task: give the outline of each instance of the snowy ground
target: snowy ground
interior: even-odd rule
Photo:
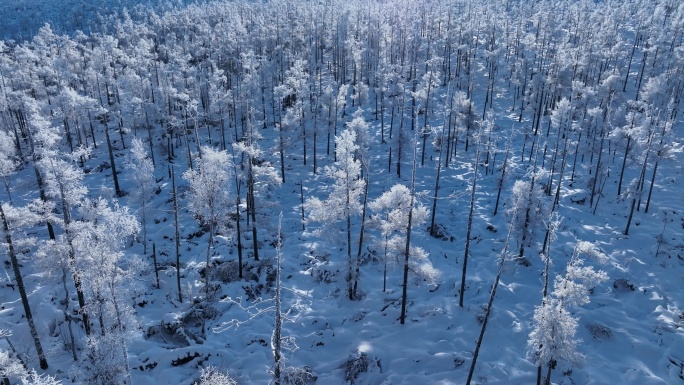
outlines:
[[[286,307],[298,304],[293,320],[285,324],[285,335],[293,337],[297,348],[287,355],[289,366],[311,368],[318,378],[317,384],[345,384],[343,364],[356,352],[366,353],[370,366],[354,380],[356,384],[462,384],[465,380],[480,327],[479,321],[497,270],[497,258],[506,235],[506,218],[501,207],[498,216],[492,216],[499,173],[479,176],[464,309],[457,306],[472,169],[472,152],[465,152],[459,143],[458,157],[450,168],[443,169],[437,220],[452,239],[441,240],[430,237],[425,228],[415,229],[413,242],[429,251],[431,264],[442,273],[435,283],[410,286],[407,324],[399,325],[401,273],[398,269],[389,272],[387,292],[382,291],[382,265],[369,259],[361,268],[360,287],[365,296],[359,301],[349,301],[344,294],[344,250],[334,247],[334,240],[314,234],[314,225],[303,231],[300,214],[300,180],[305,182],[305,196],[322,195],[321,185],[328,182],[301,165],[301,159],[287,159],[288,180],[263,202],[260,236],[262,260],[274,259],[278,212],[283,211],[283,282]],[[573,203],[587,197],[587,188],[580,183],[563,186],[559,214],[564,218],[554,245],[552,275],[561,274],[577,240],[595,242],[611,259],[604,267],[610,279],[594,289],[590,303],[578,311],[585,364],[579,368],[561,367],[554,372],[554,384],[684,384],[684,239],[683,160],[681,151],[675,159],[661,163],[649,213],[636,212],[629,237],[623,234],[630,202],[617,199],[615,178],[610,179],[597,212],[593,215],[587,203]],[[129,346],[134,385],[171,384],[188,385],[199,376],[198,365],[213,365],[230,371],[243,384],[265,384],[270,382],[272,313],[266,313],[238,327],[225,329],[222,325],[232,320],[247,320],[248,314],[236,304],[219,300],[213,305],[220,315],[207,322],[205,339],[179,339],[160,330],[161,323],[186,313],[191,303],[177,303],[174,266],[161,270],[161,289],[152,288],[153,273],[142,277],[135,302],[141,333]],[[534,306],[540,303],[542,261],[532,249],[526,253],[530,266],[510,262],[506,265],[475,373],[476,384],[529,384],[535,382],[536,368],[526,357],[526,345]],[[159,262],[168,265],[174,261],[174,232],[169,179],[165,169],[158,169],[156,175],[162,190],[155,200],[148,239],[156,244]],[[188,297],[201,296],[202,280],[198,270],[203,264],[208,236],[194,237],[199,228],[187,209],[181,211],[182,282]],[[21,324],[22,310],[15,291],[5,285],[0,290],[0,328],[14,329],[13,341],[19,351],[31,351],[30,343]],[[388,144],[373,145],[370,197],[375,198],[397,181],[409,184],[409,162],[400,180],[386,169]],[[51,320],[53,287],[36,285],[42,280],[36,275],[28,279],[37,320]],[[438,152],[433,150],[431,158],[417,170],[418,191],[425,191],[421,201],[430,208]],[[57,338],[45,339],[51,343],[49,350],[50,372],[64,379],[72,363]],[[86,181],[92,194],[110,194],[111,170],[87,174]],[[14,34],[28,12],[55,13],[46,2],[47,11],[36,11],[37,4],[26,2],[20,14],[2,27],[3,36]],[[242,306],[249,306],[242,281],[222,284],[218,297],[243,298]],[[214,258],[226,262],[238,259],[233,239],[219,240]],[[35,188],[30,168],[13,180],[14,185]],[[518,127],[522,124],[502,113],[497,118],[497,127]],[[320,282],[311,276],[322,268],[332,270],[330,282]],[[515,137],[512,144],[514,162],[519,163],[523,138]],[[91,167],[108,159],[102,151],[89,161]],[[508,186],[525,171],[521,165],[506,182]],[[511,103],[501,97],[494,104],[499,112]],[[366,238],[366,251],[376,248],[371,231]],[[680,141],[684,124],[680,119],[673,131]],[[201,334],[201,327],[187,320],[186,329]],[[367,114],[379,139],[379,121]],[[142,254],[142,245],[135,243],[128,252]],[[44,322],[38,326],[47,337],[50,324]],[[664,237],[657,256],[658,238],[665,225]],[[127,152],[119,149],[117,159],[123,163]],[[628,288],[613,284],[618,279],[627,280]],[[628,181],[639,171],[632,165]],[[265,142],[271,143],[273,132],[266,133]],[[127,181],[127,170],[121,171],[121,180]],[[263,291],[264,299],[271,299],[271,292]],[[246,252],[252,244],[245,238]],[[21,7],[12,2],[12,12]],[[358,222],[352,234],[359,234]]]

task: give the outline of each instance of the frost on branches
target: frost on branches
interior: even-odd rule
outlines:
[[[401,264],[399,260],[405,248],[408,213],[410,208],[411,196],[409,188],[401,184],[396,184],[379,197],[369,203],[369,207],[375,214],[371,217],[374,224],[381,232],[381,246],[383,250],[383,259],[385,271],[384,279],[386,279],[386,268]],[[433,281],[437,278],[438,273],[429,262],[427,251],[419,247],[411,246],[410,251],[410,270],[417,274],[420,279]],[[429,210],[420,203],[415,203],[411,220],[411,228],[419,227],[425,223],[429,215]]]
[[[607,280],[607,274],[601,270],[595,271],[594,267],[585,265],[585,257],[590,257],[598,263],[605,263],[608,257],[600,251],[591,243],[583,241],[578,241],[570,261],[567,266],[565,275],[556,277],[552,293],[543,299],[542,304],[537,306],[534,313],[534,328],[528,338],[528,356],[538,367],[547,366],[546,384],[550,384],[551,371],[556,367],[557,363],[562,361],[572,366],[577,366],[581,364],[584,357],[578,350],[578,346],[581,341],[575,337],[578,324],[578,318],[570,313],[572,309],[590,302],[589,295],[591,289],[596,285]]]
[[[357,134],[350,129],[345,129],[339,136],[335,138],[337,159],[333,165],[325,167],[324,175],[333,180],[332,190],[327,199],[323,201],[315,197],[309,199],[306,203],[309,214],[308,222],[317,222],[327,226],[331,226],[338,222],[346,220],[347,250],[347,265],[348,271],[346,276],[348,295],[350,299],[354,299],[353,286],[354,269],[351,253],[351,217],[361,214],[362,206],[360,199],[364,192],[365,182],[360,176],[361,172],[361,162],[355,158],[355,153],[360,147],[356,144]]]
[[[226,373],[223,372],[214,367],[210,366],[202,369],[200,373],[200,378],[196,385],[237,385],[237,382]]]
[[[5,350],[0,349],[0,378],[10,380],[17,380],[21,382],[12,382],[15,383],[25,385],[59,385],[63,383],[51,376],[38,374],[34,369],[27,370],[19,359]],[[10,336],[11,332],[1,329],[0,330],[0,337],[6,338]]]

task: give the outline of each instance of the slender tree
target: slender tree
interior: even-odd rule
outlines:
[[[133,138],[132,143],[129,161],[126,167],[131,171],[133,182],[133,191],[131,191],[131,198],[135,200],[140,208],[140,216],[142,229],[143,245],[143,253],[147,254],[147,223],[150,201],[156,189],[156,183],[154,175],[154,167],[152,162],[148,156],[143,143],[137,138]]]
[[[321,223],[329,225],[343,220],[346,224],[347,266],[347,293],[350,300],[354,300],[353,283],[354,270],[351,251],[351,217],[361,213],[362,209],[360,198],[363,193],[365,182],[360,176],[361,172],[361,162],[355,158],[355,153],[359,148],[356,142],[356,132],[346,128],[340,135],[335,138],[337,159],[333,166],[325,166],[324,175],[333,180],[332,190],[326,201],[321,201],[318,197],[313,197],[306,201],[308,215],[308,221]]]
[[[10,206],[0,202],[0,219],[2,222],[2,229],[4,233],[4,243],[7,248],[15,279],[19,292],[24,312],[39,361],[40,368],[44,370],[48,368],[48,364],[40,339],[33,317],[25,285],[23,279],[16,250],[14,245],[13,232],[20,223],[27,220],[27,217],[32,218],[37,222],[35,215],[29,215],[32,213],[27,210],[15,210]],[[13,212],[15,215],[9,218],[5,211]],[[15,224],[9,224],[14,221],[20,222]]]
[[[575,337],[578,324],[578,318],[572,315],[571,310],[575,307],[583,305],[590,301],[589,297],[590,289],[608,278],[605,272],[595,270],[593,266],[585,266],[585,257],[590,257],[600,263],[607,262],[607,256],[600,251],[590,242],[578,241],[563,276],[557,276],[554,282],[554,289],[550,296],[543,299],[542,304],[536,307],[534,314],[534,328],[529,336],[528,345],[528,354],[538,366],[547,365],[546,385],[550,384],[551,372],[561,360],[576,366],[584,358],[578,350],[579,341]]]
[[[478,141],[475,157],[473,164],[473,179],[471,187],[471,192],[467,225],[465,243],[464,255],[459,296],[459,306],[463,308],[465,290],[466,288],[465,282],[466,280],[467,266],[470,250],[470,238],[472,227],[476,191],[479,165],[480,147],[480,138]]]
[[[208,288],[209,272],[211,260],[211,251],[217,230],[224,226],[232,201],[229,195],[230,179],[229,171],[231,167],[229,155],[226,151],[217,151],[209,147],[204,147],[201,151],[203,155],[198,161],[197,170],[190,169],[183,174],[183,178],[188,181],[190,189],[189,194],[189,207],[196,215],[200,223],[208,227],[208,242],[204,278],[206,291]]]

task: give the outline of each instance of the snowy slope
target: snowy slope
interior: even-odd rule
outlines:
[[[480,165],[464,308],[458,307],[458,301],[474,150],[465,151],[461,143],[451,168],[443,169],[437,220],[447,234],[446,239],[433,239],[423,227],[414,231],[411,241],[429,251],[431,263],[441,274],[435,283],[413,282],[408,291],[409,305],[406,325],[399,325],[402,270],[390,270],[387,291],[382,291],[383,266],[370,256],[379,251],[375,230],[368,230],[364,248],[368,260],[361,268],[362,300],[350,301],[345,297],[344,264],[346,250],[336,245],[335,234],[317,234],[318,224],[309,224],[302,230],[299,186],[304,183],[304,195],[324,197],[329,180],[294,156],[287,159],[288,181],[258,200],[263,206],[260,222],[261,264],[250,260],[251,272],[262,271],[251,280],[223,282],[211,307],[218,315],[204,324],[187,315],[192,302],[176,300],[171,182],[166,168],[156,168],[156,178],[162,191],[154,198],[148,238],[155,243],[161,265],[161,289],[153,288],[153,271],[141,277],[133,301],[141,332],[128,346],[134,385],[170,384],[189,385],[199,376],[199,367],[212,365],[229,371],[242,384],[267,384],[272,379],[270,342],[274,316],[269,310],[251,319],[249,310],[266,309],[270,304],[249,299],[248,291],[266,283],[266,272],[276,256],[275,244],[278,213],[283,212],[283,279],[285,306],[293,311],[283,331],[296,345],[286,356],[291,367],[309,367],[317,375],[317,384],[345,384],[345,367],[350,357],[367,356],[366,367],[354,381],[358,384],[464,384],[481,324],[478,319],[488,299],[508,226],[503,206],[510,196],[510,187],[516,179],[523,179],[528,167],[521,152],[524,136],[513,136],[511,157],[514,167],[507,181],[498,215],[492,216],[500,171],[486,175]],[[590,303],[575,312],[580,318],[580,351],[587,356],[584,366],[575,369],[562,365],[553,372],[554,384],[684,384],[684,329],[684,202],[682,198],[684,154],[678,149],[674,159],[661,162],[649,213],[636,212],[629,236],[623,234],[630,202],[616,197],[617,177],[610,178],[595,215],[588,206],[586,179],[563,184],[559,212],[563,219],[553,247],[552,276],[562,273],[578,239],[595,243],[610,257],[609,264],[601,266],[610,279],[593,290]],[[542,266],[536,247],[526,253],[529,266],[509,259],[506,264],[473,380],[479,384],[531,384],[536,380],[536,368],[525,355],[534,307],[541,302]],[[49,351],[50,372],[69,383],[73,363],[63,349],[61,337],[50,331],[50,320],[58,316],[53,299],[59,289],[45,281],[38,268],[33,267],[31,300]],[[181,193],[181,246],[183,270],[182,284],[186,298],[203,297],[201,273],[209,235],[201,232],[187,207],[185,182],[176,174]],[[87,12],[92,5],[35,2],[20,6],[1,0],[7,22],[1,30],[7,37],[36,27],[25,23],[44,18],[61,21],[67,31],[76,25],[62,17],[76,9]],[[409,185],[410,171],[403,172],[400,179],[386,168],[389,145],[380,142],[380,123],[369,110],[365,113],[376,143],[372,146],[369,196],[373,199],[397,182]],[[22,324],[22,307],[14,290],[4,284],[0,291],[0,328],[11,328],[18,351],[31,353],[31,345]],[[430,208],[439,151],[429,146],[430,155],[416,173],[421,202]],[[531,125],[527,112],[522,122],[506,113],[511,102],[503,93],[495,98],[497,136],[504,138],[513,130]],[[112,195],[109,168],[88,173],[85,180],[92,195]],[[227,276],[237,255],[234,239],[219,239],[214,256]],[[28,198],[36,187],[30,166],[13,178],[13,185]],[[188,339],[166,332],[163,325],[183,316]],[[93,169],[109,159],[102,142],[85,167]],[[130,172],[121,168],[122,190],[131,191]],[[278,133],[265,129],[263,143],[275,143]],[[680,142],[684,124],[680,114],[673,131]],[[123,162],[128,152],[117,142],[116,160]],[[142,256],[142,244],[134,243],[126,252]],[[639,175],[636,165],[629,167],[627,180]],[[245,233],[244,246],[247,259],[250,245],[250,233]],[[178,169],[187,169],[183,155],[177,157]],[[262,286],[262,298],[269,300],[273,292]],[[472,99],[479,103],[485,98],[481,89]],[[360,229],[356,220],[351,234],[356,237]],[[321,165],[330,164],[331,159],[321,155]],[[125,196],[120,202],[135,209]],[[408,158],[403,170],[411,170]]]

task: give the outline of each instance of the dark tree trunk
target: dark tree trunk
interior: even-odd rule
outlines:
[[[152,253],[154,266],[155,276],[156,288],[160,290],[159,270],[157,261],[156,250],[156,243],[153,242],[152,249]]]
[[[275,310],[274,327],[272,338],[272,346],[274,361],[274,385],[281,385],[281,362],[282,326],[283,322],[281,304],[281,246],[280,246],[282,218],[282,212],[281,212],[278,225],[277,254],[276,276],[275,281],[276,285],[274,303]]]
[[[32,314],[21,272],[19,268],[19,262],[14,247],[9,225],[2,206],[2,202],[0,202],[0,217],[5,235],[5,240],[8,246],[9,255],[18,289],[20,294],[21,299],[25,315],[38,357],[40,368],[45,370],[49,367],[42,347]]]
[[[473,355],[473,357],[466,383],[466,385],[470,385],[483,339],[491,312],[497,289],[504,267],[506,255],[508,254],[508,250],[513,229],[513,225],[509,225],[509,228],[506,240],[501,255],[499,262],[499,267],[498,272],[491,290],[489,299],[481,329]]]
[[[176,276],[178,295],[178,299],[181,304],[183,301],[180,277],[181,273],[180,272],[181,267],[180,264],[180,240],[179,221],[178,214],[179,210],[178,203],[177,192],[175,182],[175,170],[173,169],[173,165],[171,165],[172,187],[173,201],[174,213],[175,233],[175,237],[174,241],[175,245],[176,263]]]
[[[408,279],[409,267],[410,245],[410,239],[412,227],[411,224],[413,212],[414,194],[412,190],[406,230],[406,239],[404,253],[403,279],[402,282],[402,298],[400,320],[400,324],[404,324],[406,316],[407,294]]]
[[[507,146],[505,156],[502,167],[502,173],[498,183],[498,188],[496,201],[495,206],[495,208],[492,215],[496,216],[498,212],[498,208],[502,189],[505,178],[506,171],[507,165],[507,160],[509,155],[510,149],[510,141],[509,139]]]
[[[45,190],[45,183],[42,175],[39,169],[38,164],[39,159],[34,146],[33,137],[30,132],[30,130],[27,130],[31,153],[34,171],[41,201],[47,202],[47,196]],[[52,223],[48,220],[46,224],[50,240],[55,240],[56,238],[54,230]]]
[[[248,183],[248,191],[252,223],[253,251],[255,261],[259,261],[258,240],[258,234],[256,220],[255,194],[254,189],[254,185],[253,164],[252,166],[253,159],[250,157],[248,160],[249,164]]]
[[[114,184],[115,192],[117,197],[122,197],[123,195],[120,189],[119,184],[115,161],[114,157],[113,150],[110,139],[109,131],[105,123],[105,131],[108,149],[109,157],[111,165],[112,175]]]
[[[440,143],[440,151],[439,149],[440,156],[437,162],[437,169],[436,173],[435,186],[433,198],[433,202],[431,216],[430,235],[436,236],[435,219],[437,204],[439,186],[441,170],[444,142],[444,129],[443,127]]]
[[[240,202],[240,185],[238,182],[237,186],[236,207],[236,227],[237,235],[236,233],[237,243],[238,258],[239,272],[239,278],[243,279],[243,255],[242,242],[241,240],[242,236],[240,226],[241,219],[240,216],[240,208],[239,210]]]
[[[358,250],[356,258],[355,267],[354,281],[353,288],[353,294],[354,298],[357,298],[357,291],[358,283],[360,272],[360,266],[364,235],[365,227],[366,210],[367,206],[368,188],[369,182],[368,178],[369,176],[367,172],[366,182],[365,185],[364,198],[362,212],[361,226],[360,230]]]
[[[628,136],[628,140],[626,146],[622,164],[620,176],[618,184],[617,196],[619,197],[621,195],[622,185],[626,163],[628,155],[629,147],[631,143],[631,136]]]
[[[649,190],[647,201],[645,208],[644,213],[648,213],[649,208],[652,194],[655,180],[655,178],[658,166],[658,161],[655,162],[655,163],[650,185]]]
[[[479,165],[480,145],[479,141],[478,141],[474,165],[474,171],[473,182],[471,188],[471,193],[467,226],[464,255],[459,298],[459,307],[463,307],[467,269],[467,265],[469,254],[470,238],[472,227],[475,196],[477,183],[478,169]]]

